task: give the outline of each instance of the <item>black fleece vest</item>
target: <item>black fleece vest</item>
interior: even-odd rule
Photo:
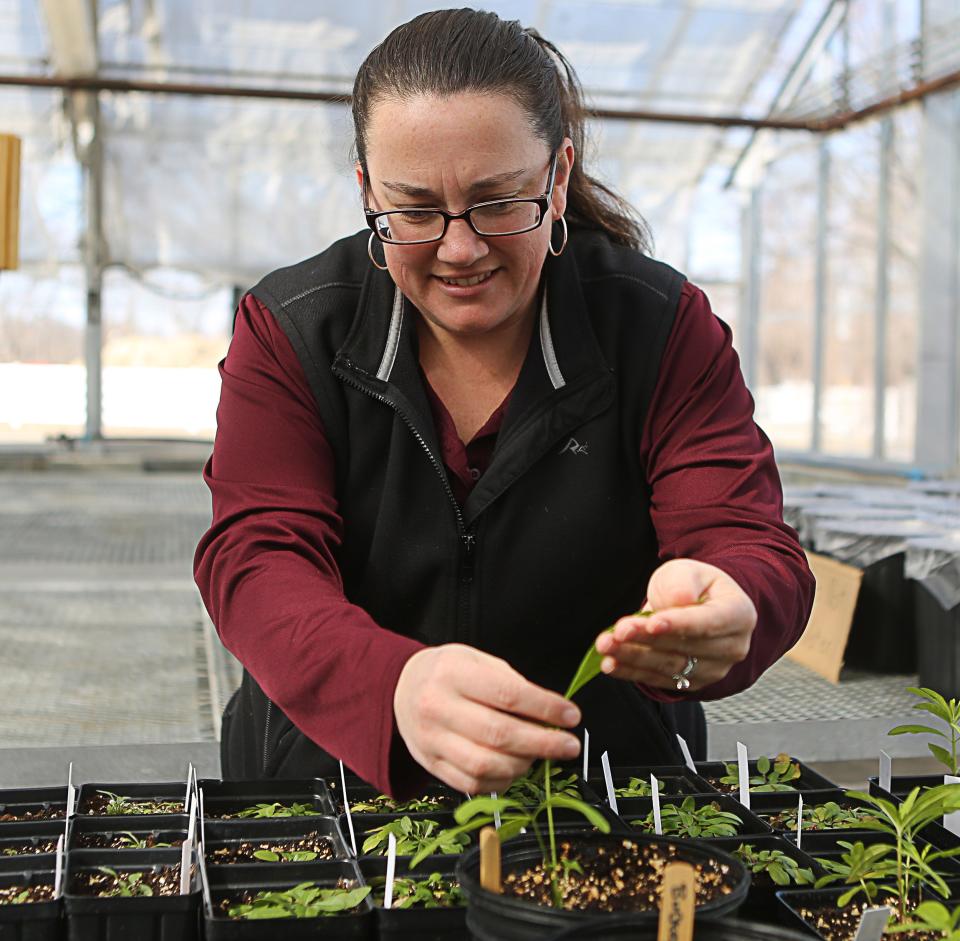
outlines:
[[[677,272],[593,233],[573,232],[563,256],[547,257],[537,327],[500,430],[490,465],[461,507],[448,482],[418,363],[414,310],[386,273],[372,269],[366,254],[366,232],[344,239],[317,257],[268,275],[252,292],[275,316],[293,346],[315,396],[335,456],[344,538],[337,557],[348,599],[366,609],[381,626],[427,643],[462,642],[504,658],[531,680],[562,692],[594,637],[621,616],[642,606],[649,577],[658,563],[657,542],[649,514],[649,488],[639,463],[641,433],[684,279]],[[331,773],[331,759],[298,731],[248,674],[224,721],[224,770],[230,777],[299,776]],[[672,763],[680,759],[669,716],[631,684],[600,676],[577,697],[595,756],[609,748],[614,763]]]

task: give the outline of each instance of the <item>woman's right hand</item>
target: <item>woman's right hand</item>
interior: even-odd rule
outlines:
[[[429,772],[454,789],[470,794],[503,791],[538,758],[569,760],[579,755],[580,741],[573,735],[553,726],[572,729],[580,720],[579,708],[559,694],[529,682],[503,660],[465,645],[449,644],[423,649],[410,657],[399,676],[394,696],[394,709],[398,729],[412,757]]]

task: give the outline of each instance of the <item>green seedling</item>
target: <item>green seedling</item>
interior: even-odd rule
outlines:
[[[257,893],[250,902],[232,906],[227,910],[230,918],[252,920],[287,918],[311,918],[336,915],[354,908],[362,902],[372,889],[368,886],[351,889],[335,888],[324,889],[311,882],[305,882],[285,891],[265,891]]]
[[[469,843],[469,838],[461,828],[441,829],[440,824],[433,820],[415,820],[405,815],[369,832],[362,846],[362,853],[372,855],[387,855],[390,833],[394,835],[397,844],[396,851],[398,855],[411,855],[421,858],[427,854],[422,851],[428,846],[432,852],[449,855],[462,853]]]
[[[792,791],[796,789],[790,782],[797,781],[801,776],[800,764],[791,760],[788,754],[780,753],[773,759],[766,756],[760,757],[756,763],[756,774],[749,776],[749,790],[756,793],[771,792]],[[739,788],[739,769],[737,763],[726,763],[724,776],[719,779],[720,783],[736,789]]]
[[[734,852],[753,874],[766,873],[777,886],[799,885],[813,885],[815,880],[811,869],[801,867],[797,860],[778,849],[758,849],[752,844],[742,843]]]
[[[829,801],[817,806],[805,806],[803,810],[803,830],[869,829],[866,823],[876,820],[876,813],[872,808],[855,806],[845,807],[834,801]],[[797,827],[796,807],[779,813],[768,815],[773,823],[775,818],[786,830],[796,831]]]
[[[121,848],[135,849],[162,848],[171,847],[172,844],[165,842],[156,842],[150,845],[147,837],[141,838],[129,831],[121,834],[119,840]]]
[[[100,866],[97,870],[115,879],[115,885],[98,893],[102,897],[128,897],[153,896],[153,889],[143,882],[144,872],[133,872],[119,873],[110,867]]]
[[[907,691],[918,697],[920,701],[913,704],[912,708],[928,713],[941,721],[944,727],[940,728],[918,724],[906,724],[897,726],[889,731],[888,735],[915,734],[928,734],[937,736],[949,741],[949,750],[940,745],[928,742],[928,749],[944,766],[951,775],[958,775],[958,743],[960,743],[960,703],[955,699],[946,700],[942,695],[930,688],[908,687]]]
[[[96,791],[110,799],[104,811],[105,815],[111,816],[175,814],[183,812],[183,803],[179,801],[145,800],[135,799],[103,790]]]
[[[315,860],[318,855],[316,851],[305,851],[281,850],[277,851],[267,850],[257,850],[252,855],[257,859],[266,862],[276,863],[277,862],[307,862]]]
[[[23,904],[29,901],[29,890],[26,889],[15,895],[7,895],[0,892],[0,905],[7,904]]]
[[[234,815],[239,818],[253,818],[257,819],[270,818],[283,818],[320,815],[320,813],[308,804],[296,802],[287,805],[277,802],[272,803],[260,803],[246,808]]]
[[[697,808],[694,797],[688,796],[680,804],[668,803],[661,805],[661,820],[663,834],[673,834],[694,838],[710,838],[736,835],[742,822],[736,814],[724,810],[715,802],[706,803]],[[646,832],[655,832],[654,814],[652,810],[646,817],[630,820],[631,825]]]
[[[581,800],[582,796],[575,784],[579,779],[575,772],[561,778],[562,768],[551,767],[549,771],[549,790],[545,783],[546,763],[542,763],[525,775],[515,780],[503,795],[506,799],[515,801],[525,807],[536,807],[545,801],[548,793],[566,796],[576,800]]]
[[[912,920],[899,925],[887,928],[887,932],[896,933],[911,931],[929,932],[943,941],[960,941],[960,906],[951,910],[941,903],[936,901],[926,901],[919,904],[910,914]]]
[[[615,788],[614,794],[619,798],[629,798],[648,797],[652,796],[652,788],[649,781],[635,777],[630,777],[628,785],[620,788]]]
[[[427,878],[419,880],[409,877],[397,877],[394,881],[393,888],[392,907],[399,909],[422,908],[428,909],[464,907],[467,903],[459,883],[453,879],[437,873],[431,873]],[[377,904],[382,905],[385,882],[385,877],[378,877],[371,881],[377,889]]]
[[[838,900],[841,907],[862,890],[871,898],[865,886],[882,882],[892,883],[897,923],[906,923],[908,908],[923,890],[932,890],[944,898],[949,898],[949,889],[943,877],[932,864],[938,860],[960,854],[960,846],[950,850],[938,850],[927,844],[920,848],[916,842],[920,831],[946,814],[960,810],[960,785],[938,785],[925,791],[915,787],[900,805],[862,792],[847,792],[848,796],[868,804],[875,814],[873,819],[861,821],[862,828],[883,833],[891,838],[884,854],[869,847],[862,849],[848,846],[848,851],[863,858],[855,877],[834,868],[817,882],[817,887],[838,881],[858,883]]]
[[[385,794],[380,794],[367,800],[358,801],[350,804],[350,813],[411,813],[435,811],[443,806],[442,800],[436,797],[425,796],[405,801],[399,801]]]

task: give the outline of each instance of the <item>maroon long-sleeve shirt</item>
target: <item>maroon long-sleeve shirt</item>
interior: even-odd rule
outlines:
[[[213,524],[197,548],[195,578],[223,642],[302,731],[373,784],[389,792],[408,790],[419,773],[395,727],[392,704],[397,679],[408,658],[423,645],[378,626],[366,612],[346,599],[334,555],[343,531],[335,489],[334,460],[314,397],[290,343],[272,315],[249,294],[241,302],[230,349],[220,368],[222,387],[214,452],[203,473],[213,497]],[[687,282],[683,290],[641,439],[641,458],[651,490],[651,514],[658,536],[661,560],[690,556],[729,572],[756,605],[758,621],[747,660],[735,665],[723,680],[697,692],[697,699],[720,698],[748,687],[799,638],[804,626],[813,594],[813,580],[793,530],[782,522],[782,495],[769,441],[752,420],[753,402],[743,382],[729,328],[713,315],[703,292]],[[446,466],[457,497],[463,500],[487,465],[505,409],[502,405],[470,443],[463,445],[441,400],[427,387]],[[646,694],[666,701],[681,697],[645,687]]]

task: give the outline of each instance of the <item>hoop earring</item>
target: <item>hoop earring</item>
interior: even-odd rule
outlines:
[[[381,271],[387,271],[388,267],[386,264],[382,266],[377,263],[373,253],[373,242],[376,235],[375,231],[371,231],[368,241],[367,252],[370,260],[374,267]]]
[[[557,257],[561,255],[567,245],[568,237],[568,231],[566,222],[564,216],[560,216],[558,221],[560,222],[563,232],[563,237],[561,245],[559,249],[555,250],[552,243],[552,231],[550,240],[548,243],[548,249],[551,255]]]

